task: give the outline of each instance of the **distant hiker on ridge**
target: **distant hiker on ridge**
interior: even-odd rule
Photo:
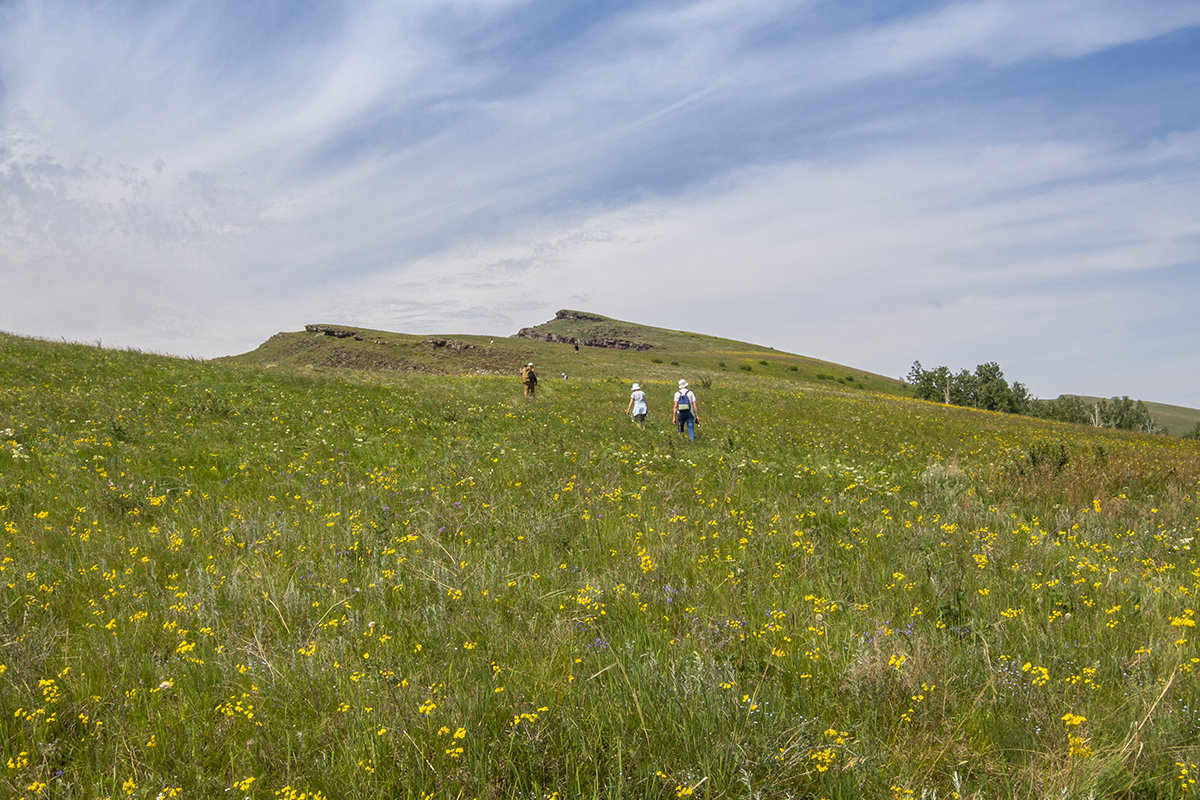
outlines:
[[[522,367],[521,372],[522,382],[524,386],[524,393],[526,397],[534,397],[535,395],[537,380],[537,376],[534,370],[534,366],[531,361]]]
[[[689,390],[687,381],[682,379],[678,383],[679,389],[674,395],[673,410],[674,420],[681,435],[686,433],[690,440],[695,441],[695,426],[698,422],[698,404],[694,393]]]
[[[632,390],[627,408],[627,413],[631,413],[632,420],[638,423],[639,427],[643,428],[648,414],[648,407],[645,394],[638,383],[633,383],[631,388]]]

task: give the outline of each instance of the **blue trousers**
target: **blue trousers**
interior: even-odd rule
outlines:
[[[690,411],[680,411],[677,415],[678,426],[680,434],[686,433],[689,439],[694,441],[695,437],[695,422],[694,417]]]

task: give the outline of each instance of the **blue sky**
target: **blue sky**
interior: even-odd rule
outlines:
[[[328,321],[412,333],[510,334],[568,308],[759,343],[899,378],[915,360],[958,370],[992,360],[1041,398],[1066,393],[1125,395],[1200,408],[1200,3],[1190,0],[717,1],[413,0],[402,2],[0,2],[0,331],[206,358],[248,351],[276,332]]]

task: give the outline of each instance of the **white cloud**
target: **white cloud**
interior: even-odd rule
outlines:
[[[1200,8],[1195,3],[1170,0],[1155,3],[1151,14],[1146,6],[1114,0],[975,0],[971,2],[948,3],[933,12],[907,18],[856,34],[840,44],[838,61],[843,75],[858,77],[927,68],[958,59],[976,59],[1000,65],[1036,58],[1071,58],[1086,55],[1116,45],[1150,39],[1200,22]]]
[[[1200,24],[1200,5],[1176,0],[1145,5],[1117,0],[987,0],[848,7],[828,1],[646,3],[613,14],[569,15],[539,2],[433,2],[315,7],[322,18],[307,18],[289,5],[11,3],[0,9],[0,269],[7,286],[0,310],[7,329],[210,356],[249,349],[271,333],[320,320],[407,330],[508,333],[567,306],[769,344],[884,372],[904,371],[911,360],[998,361],[1037,391],[1045,391],[1003,355],[1081,380],[1096,351],[1124,349],[1139,370],[1188,323],[1173,306],[1167,322],[1175,334],[1127,336],[1094,320],[1134,309],[1153,319],[1162,274],[1197,260],[1200,119],[1182,112],[1159,125],[1124,107],[1102,131],[1082,135],[1088,115],[1068,116],[1078,84],[1025,87],[1000,105],[977,99],[1005,95],[1007,68],[1092,58]],[[1123,75],[1121,64],[1095,76],[1091,90]],[[1157,67],[1175,78],[1199,67],[1178,63]],[[1064,340],[1062,364],[1046,352],[1046,340]],[[938,94],[941,80],[963,83],[961,94]]]
[[[508,242],[481,249],[447,251],[417,262],[399,278],[380,277],[348,288],[349,296],[424,297],[429,309],[373,317],[376,325],[389,328],[402,321],[433,328],[448,308],[455,323],[475,332],[496,332],[470,322],[475,307],[506,308],[534,298],[549,312],[573,296],[600,313],[751,340],[898,376],[915,359],[942,359],[964,368],[1008,354],[1039,365],[1039,373],[1012,375],[1047,396],[1071,390],[1071,381],[1087,382],[1095,363],[1045,358],[1047,346],[1069,331],[1108,353],[1137,346],[1130,331],[1113,330],[1134,299],[1119,287],[1138,273],[1158,271],[1195,258],[1200,226],[1189,200],[1200,188],[1200,175],[1173,176],[1167,161],[1156,176],[1173,182],[1166,190],[1129,184],[1125,178],[1096,179],[1083,165],[1103,159],[1119,174],[1123,165],[1159,158],[1149,153],[1120,154],[1096,146],[1048,144],[1027,147],[893,150],[845,163],[798,163],[756,170],[705,187],[702,191],[596,215],[568,227],[516,231]],[[1152,301],[1140,290],[1138,306]]]

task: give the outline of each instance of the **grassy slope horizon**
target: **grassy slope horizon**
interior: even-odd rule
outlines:
[[[841,365],[744,342],[626,322],[588,313],[593,319],[577,320],[555,319],[530,329],[585,341],[603,337],[650,346],[644,350],[582,345],[577,353],[571,344],[519,338],[517,334],[498,336],[467,334],[403,334],[348,325],[323,324],[318,327],[358,334],[339,338],[310,330],[277,333],[251,352],[214,360],[270,366],[412,371],[425,373],[515,375],[523,363],[534,362],[541,381],[559,380],[565,371],[569,379],[623,376],[632,372],[644,372],[651,380],[676,381],[683,376],[691,381],[723,374],[858,386],[891,394],[903,393],[905,382]]]
[[[346,324],[321,323],[318,327],[358,333],[361,337],[321,341],[325,334],[306,331],[277,333],[253,351],[214,360],[295,367],[310,366],[456,373],[511,374],[527,361],[536,359],[541,379],[560,377],[562,372],[592,376],[636,365],[662,381],[674,376],[695,379],[682,373],[692,369],[707,377],[734,370],[757,371],[756,375],[831,385],[848,385],[892,395],[907,395],[910,391],[906,381],[807,356],[789,353],[766,346],[618,320],[590,312],[564,309],[552,320],[530,327],[535,331],[584,340],[606,337],[650,344],[650,351],[618,350],[584,346],[580,350],[590,358],[576,358],[570,345],[517,338],[517,334],[491,336],[472,334],[402,334]],[[1200,410],[1143,400],[1158,425],[1168,434],[1181,436],[1200,422]],[[466,351],[434,345],[431,340],[470,346]],[[1103,398],[1077,395],[1089,403]],[[588,319],[560,318],[564,314]]]

